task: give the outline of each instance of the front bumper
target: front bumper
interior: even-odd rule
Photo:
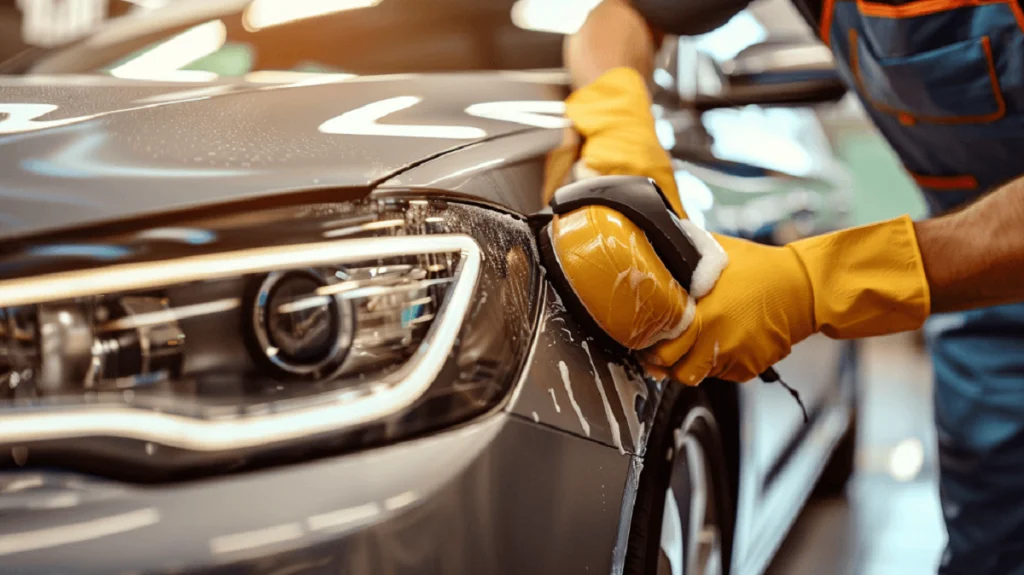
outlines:
[[[631,460],[613,448],[502,412],[447,432],[383,448],[286,467],[163,486],[133,485],[66,473],[10,472],[0,474],[0,572],[7,574],[216,573],[304,574],[309,573],[528,574],[610,573]]]

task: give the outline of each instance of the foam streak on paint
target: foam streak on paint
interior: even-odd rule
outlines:
[[[551,396],[554,406],[556,413],[560,413],[561,411],[559,404],[558,404],[554,389],[553,388],[549,388],[549,392]]]
[[[639,449],[643,439],[644,425],[639,419],[636,409],[636,397],[647,397],[647,389],[643,383],[632,378],[628,375],[621,365],[610,362],[607,364],[626,418],[628,428],[633,441],[634,448]]]
[[[620,454],[625,454],[621,436],[621,431],[610,404],[601,378],[594,362],[587,342],[583,341],[582,346],[587,355],[594,373],[595,380],[595,384],[599,392],[609,424],[614,445],[618,448]]]
[[[559,361],[558,365],[562,380],[571,404],[579,420],[584,432],[587,437],[591,436],[590,427],[574,397],[569,377],[569,372],[567,366],[564,361]]]

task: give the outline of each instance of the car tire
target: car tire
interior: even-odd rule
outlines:
[[[704,390],[670,383],[664,394],[654,421],[647,448],[632,517],[624,573],[628,575],[728,575],[730,565],[734,519],[734,505],[718,426]]]
[[[814,497],[827,498],[844,496],[845,489],[855,470],[857,439],[857,408],[851,408],[850,423],[845,433],[837,444],[820,477],[813,493]]]

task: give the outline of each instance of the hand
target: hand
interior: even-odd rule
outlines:
[[[694,301],[673,278],[641,230],[622,214],[601,206],[590,206],[554,219],[552,223],[552,242],[564,273],[595,320],[618,343],[630,349],[642,349],[664,339],[679,337],[693,319]],[[566,114],[585,141],[576,170],[577,179],[594,175],[641,175],[655,180],[678,215],[686,217],[677,190],[671,160],[657,139],[647,88],[642,77],[633,68],[621,67],[607,72],[568,97]]]
[[[659,343],[644,355],[655,372],[665,371],[683,384],[695,385],[709,377],[738,382],[751,380],[791,352],[792,346],[818,331],[834,338],[861,338],[920,328],[930,311],[929,289],[913,224],[908,216],[801,240],[782,247],[772,247],[724,236],[716,236],[730,260],[713,289],[696,303],[696,316],[689,329],[679,337]]]
[[[675,380],[694,386],[709,377],[738,382],[749,381],[790,353],[792,346],[815,332],[812,285],[796,251],[791,247],[772,247],[725,236],[715,235],[729,257],[729,264],[710,293],[698,301],[696,317],[684,336],[658,344],[646,353],[647,362],[659,367],[671,366],[668,371]]]
[[[643,18],[626,0],[604,0],[590,12],[586,21],[579,31],[566,39],[563,52],[564,63],[571,76],[575,88],[583,87],[595,81],[606,72],[615,68],[628,67],[638,71],[643,78],[650,78],[653,72],[654,51],[656,42],[652,32]]]
[[[644,80],[634,69],[622,67],[608,71],[595,81],[572,93],[566,101],[566,115],[578,133],[584,138],[579,163],[585,170],[597,175],[641,175],[654,179],[678,215],[686,217],[678,192],[671,159],[658,140],[650,99]]]

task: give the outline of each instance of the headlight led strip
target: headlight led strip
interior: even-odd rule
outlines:
[[[455,345],[479,277],[482,258],[481,248],[470,236],[459,234],[342,240],[243,250],[153,262],[127,264],[0,281],[0,308],[51,302],[103,294],[156,288],[172,284],[225,278],[252,273],[264,273],[300,267],[342,264],[380,258],[441,253],[460,253],[453,282],[427,335],[405,366],[361,395],[341,392],[320,397],[317,404],[258,415],[246,415],[233,419],[202,419],[153,411],[133,406],[97,406],[34,408],[0,414],[0,442],[7,444],[101,436],[134,439],[187,450],[209,452],[246,448],[348,429],[405,409],[422,396],[438,375]]]

